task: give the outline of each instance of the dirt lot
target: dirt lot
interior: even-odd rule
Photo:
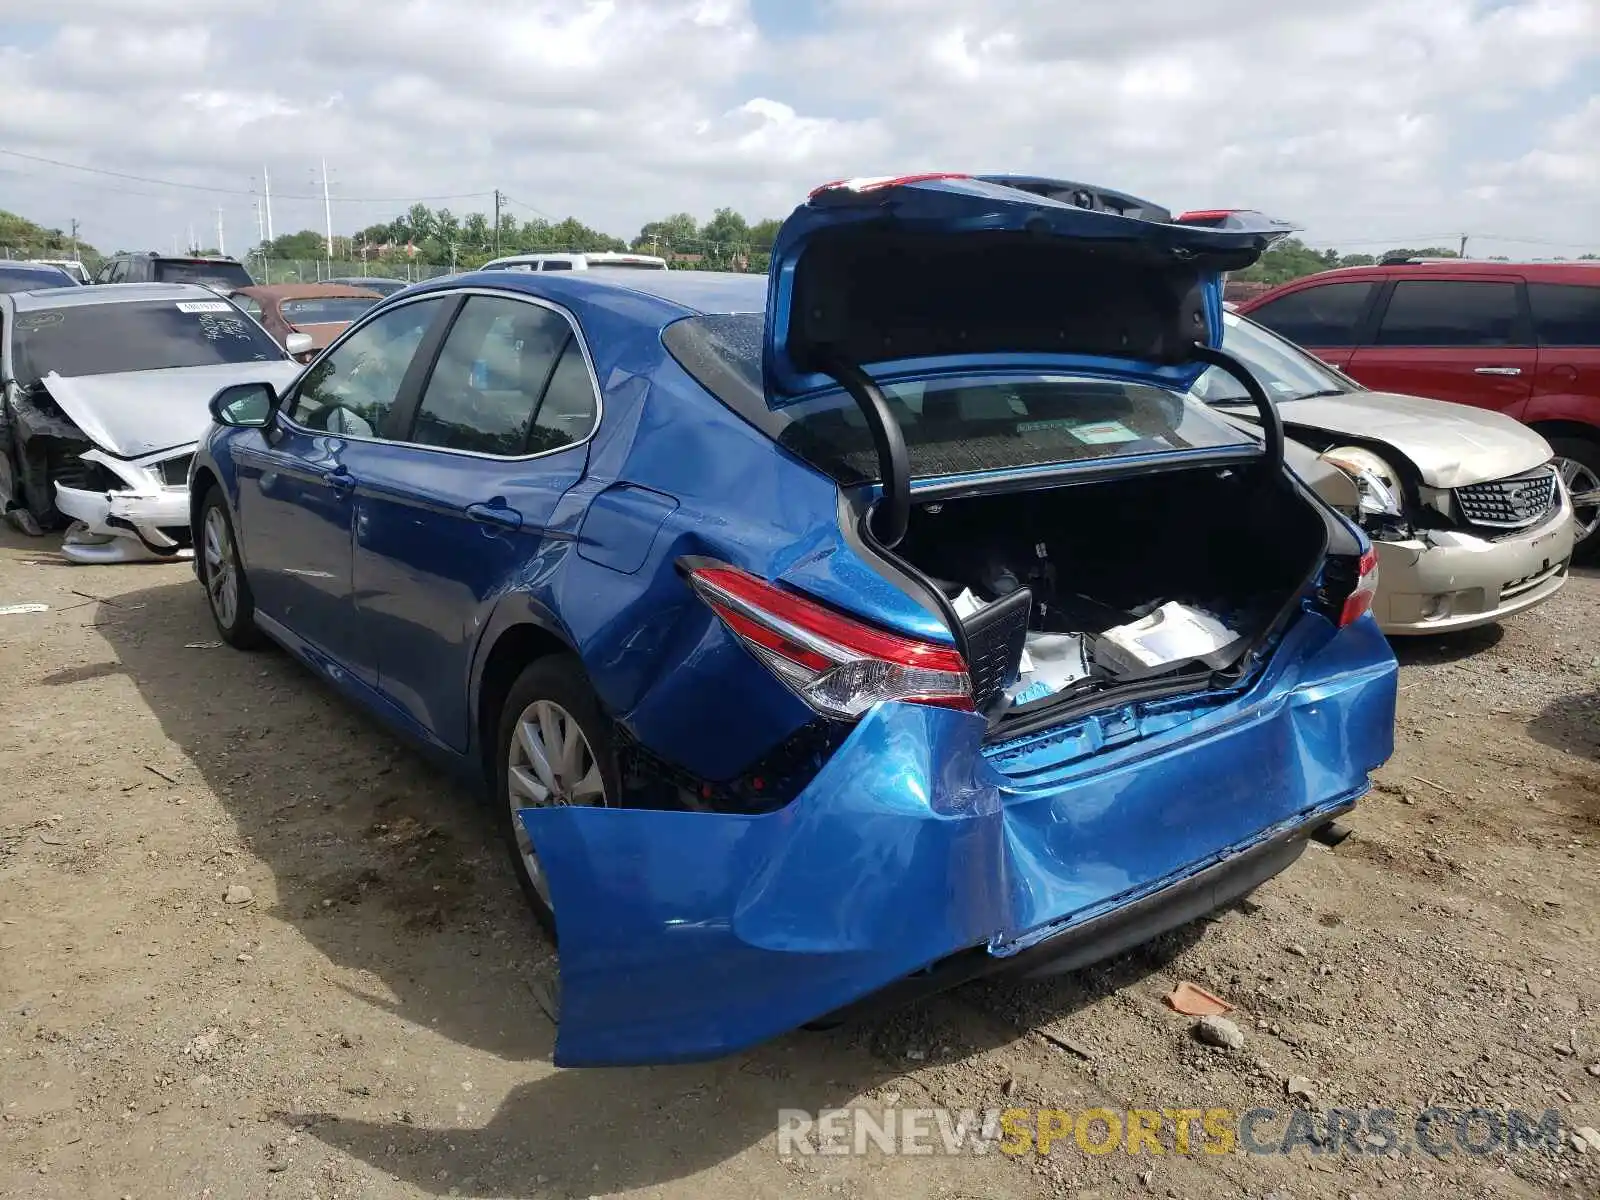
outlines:
[[[1069,1145],[1048,1156],[778,1158],[776,1111],[848,1105],[1287,1108],[1287,1080],[1301,1076],[1317,1107],[1559,1109],[1571,1126],[1600,1125],[1600,983],[1595,976],[1600,853],[1600,574],[1576,578],[1557,601],[1501,630],[1404,650],[1398,752],[1338,849],[1316,848],[1247,903],[1089,973],[1048,984],[974,986],[870,1024],[796,1036],[708,1067],[560,1072],[548,1063],[553,1031],[530,990],[549,957],[471,798],[276,652],[245,656],[218,646],[188,567],[70,568],[41,543],[0,532],[0,605],[38,601],[50,611],[0,617],[0,1196],[69,1198],[545,1196],[1189,1196],[1600,1195],[1600,1151],[1474,1155],[1090,1156]],[[1182,978],[1228,997],[1247,1041],[1235,1051],[1203,1047],[1160,998]],[[223,902],[235,884],[250,889],[248,903]]]

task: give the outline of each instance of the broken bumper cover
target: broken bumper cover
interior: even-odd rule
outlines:
[[[1094,717],[1030,741],[1025,751],[984,746],[984,722],[968,713],[903,704],[883,704],[869,713],[801,796],[779,812],[758,816],[564,807],[522,811],[551,886],[561,942],[561,1015],[555,1061],[567,1066],[696,1060],[725,1054],[872,999],[931,990],[1001,968],[1030,972],[1082,965],[1195,916],[1268,878],[1292,861],[1304,836],[1352,805],[1392,749],[1396,664],[1375,622],[1364,619],[1338,635],[1319,617],[1300,619],[1263,675],[1243,694],[1223,703],[1207,698],[1177,716],[1172,703],[1126,719],[1143,735],[1107,748],[1107,723]]]
[[[1575,526],[1571,506],[1563,500],[1556,512],[1538,527],[1493,541],[1464,531],[1434,531],[1417,538],[1392,542],[1377,541],[1380,587],[1372,609],[1387,635],[1445,633],[1494,623],[1544,603],[1565,585],[1575,540]]]
[[[56,508],[82,525],[69,530],[62,547],[63,556],[77,563],[101,563],[135,561],[169,561],[193,553],[186,547],[162,530],[189,526],[189,493],[185,487],[138,492],[126,491],[96,492],[65,487],[56,484]]]

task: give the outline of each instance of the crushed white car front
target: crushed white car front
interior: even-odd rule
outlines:
[[[70,561],[83,564],[169,560],[193,557],[183,533],[189,522],[189,496],[186,474],[195,447],[190,445],[128,462],[94,448],[78,455],[83,462],[101,467],[127,487],[96,490],[69,487],[56,481],[56,507],[74,521],[63,536],[62,555]]]

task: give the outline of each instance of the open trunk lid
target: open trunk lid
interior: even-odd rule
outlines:
[[[820,187],[786,220],[773,244],[763,363],[768,403],[777,408],[838,386],[837,365],[859,368],[876,381],[997,368],[1081,373],[1187,389],[1205,368],[1191,353],[1196,343],[1215,348],[1221,343],[1220,272],[1245,268],[1290,227],[1240,212],[1222,228],[1168,219],[1166,211],[1122,195],[1062,181],[943,174],[845,181]]]

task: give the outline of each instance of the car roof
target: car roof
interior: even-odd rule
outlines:
[[[11,293],[11,301],[18,311],[85,306],[110,303],[148,301],[222,300],[220,294],[211,288],[193,284],[161,283],[124,283],[77,286],[71,289]]]
[[[502,256],[490,261],[497,263],[521,263],[525,262],[591,260],[602,264],[607,261],[635,261],[666,262],[662,256],[632,251],[609,251],[540,251]]]
[[[184,254],[164,254],[158,251],[142,251],[111,256],[115,258],[148,258],[161,261],[236,263],[240,260],[230,255]]]
[[[1600,261],[1539,262],[1514,262],[1478,259],[1429,258],[1413,261],[1382,263],[1338,268],[1287,281],[1273,288],[1273,292],[1315,281],[1378,279],[1400,279],[1425,273],[1466,274],[1481,276],[1502,274],[1539,282],[1561,282],[1600,286]],[[1271,292],[1241,302],[1253,305]]]
[[[482,270],[423,284],[420,290],[436,290],[430,284],[437,284],[439,288],[488,287],[577,302],[593,302],[606,293],[628,293],[655,298],[676,310],[669,319],[687,315],[745,313],[760,313],[765,311],[767,276],[727,272],[678,271],[646,271],[598,266],[584,272],[526,273],[497,270]]]

